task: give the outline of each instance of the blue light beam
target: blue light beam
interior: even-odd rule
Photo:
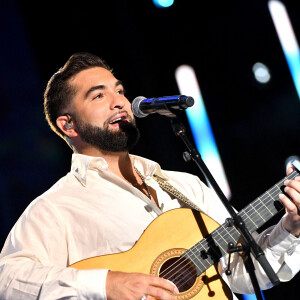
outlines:
[[[184,65],[177,67],[175,74],[176,80],[181,94],[193,97],[195,101],[194,105],[186,110],[186,113],[197,149],[202,157],[205,163],[217,182],[225,196],[229,199],[231,195],[229,186],[222,163],[212,131],[209,120],[195,73],[191,66]]]
[[[292,76],[293,80],[299,99],[300,99],[300,55],[299,46],[295,35],[286,9],[284,5],[281,1],[276,0],[268,1],[269,10],[278,36],[286,59],[288,65]]]

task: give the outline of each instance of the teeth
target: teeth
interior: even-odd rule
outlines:
[[[123,120],[124,118],[125,120],[125,117],[122,117],[118,118],[114,120],[111,122],[110,123],[110,124],[114,124],[119,122]]]

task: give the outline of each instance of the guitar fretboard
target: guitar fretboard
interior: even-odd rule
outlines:
[[[219,259],[227,253],[228,243],[231,242],[236,245],[240,236],[239,231],[234,226],[228,227],[227,224],[223,224],[191,248],[192,249],[187,250],[183,256],[191,260],[197,268],[197,275],[201,274],[213,264],[219,261]],[[279,198],[279,194],[283,192],[284,181],[288,179],[291,180],[300,174],[295,170],[256,199],[238,213],[242,218],[251,234],[283,209],[284,207]]]

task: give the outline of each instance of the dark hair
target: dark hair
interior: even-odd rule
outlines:
[[[76,91],[75,89],[69,82],[70,79],[81,71],[95,67],[101,67],[106,69],[112,71],[106,63],[101,59],[99,57],[89,53],[83,52],[72,55],[62,68],[61,68],[52,76],[47,85],[44,95],[44,112],[48,123],[53,131],[61,137],[67,141],[66,137],[63,133],[59,128],[56,123],[57,118],[68,112],[64,110],[66,110],[71,102],[72,98]]]

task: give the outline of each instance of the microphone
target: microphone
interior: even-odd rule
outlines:
[[[176,117],[176,111],[185,109],[194,105],[194,100],[192,97],[183,95],[177,95],[175,96],[169,96],[154,98],[146,98],[142,96],[136,97],[133,101],[131,106],[133,114],[137,117],[142,118],[147,116],[152,113],[158,113],[165,116],[170,117]]]

